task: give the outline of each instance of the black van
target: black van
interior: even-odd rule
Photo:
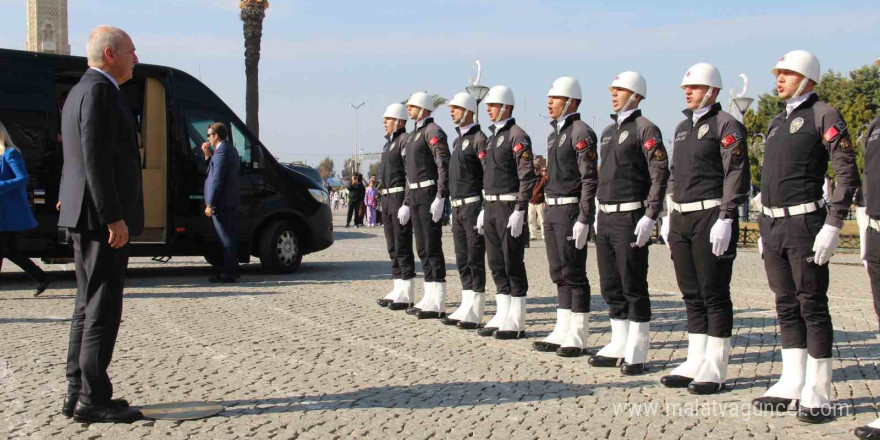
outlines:
[[[225,123],[230,130],[230,140],[242,158],[239,177],[242,199],[237,215],[239,261],[248,262],[251,255],[259,258],[265,271],[276,273],[288,273],[297,270],[303,255],[329,248],[333,242],[332,215],[326,190],[318,183],[281,165],[240,120],[211,90],[187,73],[168,67],[138,64],[131,79],[121,89],[138,124],[138,141],[141,154],[145,210],[145,230],[140,236],[132,237],[132,256],[170,257],[200,255],[216,266],[221,260],[220,244],[210,219],[204,216],[203,185],[207,170],[200,148],[209,124],[216,121]],[[88,68],[85,58],[0,49],[0,119],[23,154],[30,177],[28,192],[39,227],[20,235],[19,245],[26,256],[39,257],[48,262],[72,257],[72,249],[67,244],[66,231],[57,227],[58,215],[56,209],[63,158],[60,130],[60,110],[68,93]]]

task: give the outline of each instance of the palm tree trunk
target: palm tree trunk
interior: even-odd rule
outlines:
[[[259,138],[259,89],[258,68],[260,56],[263,20],[265,16],[264,5],[254,2],[244,2],[240,12],[243,23],[245,54],[246,91],[246,125],[255,137]]]

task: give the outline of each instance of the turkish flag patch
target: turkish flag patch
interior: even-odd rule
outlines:
[[[644,149],[649,151],[656,146],[659,142],[659,140],[655,137],[653,137],[644,142],[643,147]]]
[[[834,140],[839,134],[846,130],[846,126],[845,121],[841,120],[833,126],[828,128],[823,135],[823,137],[826,142],[830,142]]]
[[[518,153],[522,151],[524,148],[522,144],[520,143],[515,146],[513,150],[515,152],[513,153]]]
[[[738,131],[737,131],[727,136],[722,139],[721,143],[724,148],[728,148],[738,141],[742,139],[742,134]]]
[[[430,144],[431,146],[435,146],[439,141],[438,137],[434,136],[436,137],[432,137],[431,141],[430,139]]]
[[[580,140],[576,145],[576,147],[577,151],[581,151],[587,148],[588,144],[586,140]]]
[[[478,158],[481,160],[485,158],[486,154],[486,152],[484,151],[480,151],[478,154]]]

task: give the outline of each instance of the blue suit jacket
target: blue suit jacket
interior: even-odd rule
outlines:
[[[29,179],[21,152],[16,149],[7,147],[4,154],[0,158],[0,231],[17,231],[33,229],[38,225],[31,211],[26,192],[27,183]]]
[[[240,204],[240,191],[238,183],[238,176],[240,164],[239,152],[226,141],[221,141],[210,160],[208,167],[208,172],[204,186],[204,195],[206,205],[218,208],[234,208]]]

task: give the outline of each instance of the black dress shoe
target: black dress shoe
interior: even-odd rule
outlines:
[[[447,315],[443,312],[429,311],[417,310],[416,315],[417,319],[436,319],[445,317]]]
[[[494,335],[496,339],[504,340],[508,340],[524,338],[526,337],[526,331],[518,331],[512,330],[510,331],[496,330]]]
[[[660,381],[662,385],[671,388],[686,388],[694,379],[689,377],[678,375],[667,375],[662,377]]]
[[[691,382],[687,387],[689,393],[697,395],[708,395],[717,393],[724,389],[724,383],[704,382]]]
[[[51,278],[47,275],[44,280],[39,283],[35,291],[34,296],[35,297],[36,297],[43,293],[48,287],[51,283],[52,282]]]
[[[857,427],[854,431],[855,436],[863,440],[880,440],[880,429],[875,428],[868,426],[860,426],[862,427]]]
[[[621,373],[625,375],[638,375],[643,373],[647,371],[646,364],[644,363],[633,364],[629,364],[624,361],[620,368]]]
[[[460,322],[458,319],[454,319],[447,316],[440,318],[441,323],[445,325],[449,325],[451,326],[456,325]]]
[[[75,411],[76,405],[78,401],[79,395],[77,394],[67,394],[63,402],[62,407],[61,414],[66,417],[69,418],[73,416]],[[124,408],[129,407],[129,402],[125,399],[120,398],[118,399],[112,399],[110,403],[119,407]]]
[[[378,299],[377,302],[381,307],[387,307],[394,302],[393,301],[393,300],[382,298],[384,299]]]
[[[589,364],[594,367],[606,368],[617,367],[624,362],[624,358],[618,358],[602,356],[597,355],[595,356],[591,356],[588,360]]]
[[[586,350],[578,347],[559,347],[555,352],[557,356],[564,357],[579,357],[585,354]]]
[[[488,337],[495,335],[493,334],[499,329],[496,327],[483,327],[478,330],[478,334],[479,336]]]
[[[421,309],[414,306],[411,306],[407,308],[405,313],[409,315],[416,315]]]
[[[473,323],[474,322],[459,321],[457,324],[460,329],[471,330],[479,328],[483,324]]]
[[[752,402],[754,406],[763,411],[786,412],[794,399],[766,396],[755,398]]]
[[[209,282],[214,283],[234,283],[238,280],[236,278],[223,276],[213,276],[209,278]]]
[[[536,351],[541,352],[556,352],[557,349],[561,347],[561,345],[543,341],[537,341],[533,343],[533,347]]]
[[[801,406],[798,409],[797,418],[799,421],[813,424],[818,424],[830,422],[835,419],[833,407],[817,408],[809,408]]]
[[[127,407],[121,407],[111,403],[101,405],[87,405],[80,403],[75,410],[73,417],[74,421],[85,423],[131,423],[143,419],[143,414],[138,410]]]
[[[411,303],[401,303],[393,302],[387,306],[388,309],[393,311],[406,310],[407,310],[414,305]]]

